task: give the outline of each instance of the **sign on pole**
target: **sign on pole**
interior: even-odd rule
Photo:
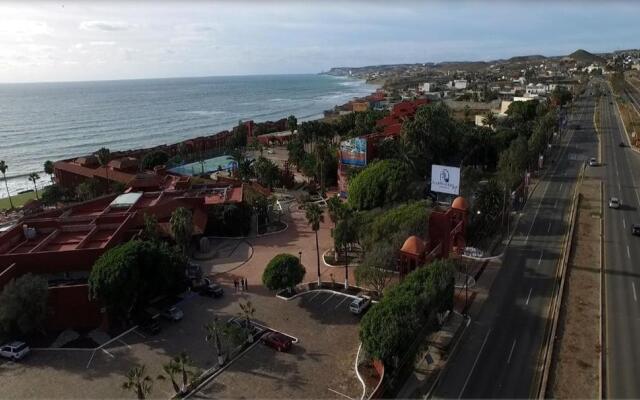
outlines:
[[[433,192],[450,194],[455,195],[459,195],[460,183],[460,168],[433,164],[431,174],[431,191]]]

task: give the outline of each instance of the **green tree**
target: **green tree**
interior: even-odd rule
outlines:
[[[525,170],[526,169],[530,158],[527,139],[522,135],[515,139],[511,144],[507,150],[501,153],[498,164],[498,174],[501,180],[506,186],[510,190],[514,189],[521,181]]]
[[[240,315],[244,320],[245,329],[249,343],[253,342],[253,335],[251,330],[252,324],[252,319],[254,315],[256,310],[251,301],[247,300],[245,304],[241,302],[239,304],[241,311]]]
[[[334,239],[334,245],[336,249],[336,252],[343,251],[345,262],[345,280],[344,285],[345,289],[348,289],[349,255],[348,252],[351,244],[356,242],[358,238],[358,233],[357,226],[354,220],[354,214],[352,210],[348,208],[345,208],[337,225],[332,231],[332,235]]]
[[[468,236],[471,242],[481,241],[488,236],[496,232],[500,225],[498,219],[504,211],[505,205],[505,192],[503,187],[495,180],[490,180],[485,184],[479,186],[470,217]]]
[[[410,174],[404,163],[396,160],[382,160],[371,163],[353,178],[349,184],[349,197],[348,202],[355,210],[365,210],[383,206],[406,199],[410,193],[408,189],[410,186]]]
[[[43,328],[47,315],[48,282],[44,277],[36,276],[29,273],[10,281],[4,288],[0,294],[0,330],[7,335],[28,335],[38,330]]]
[[[61,187],[57,184],[49,185],[42,189],[41,195],[41,199],[45,205],[53,205],[62,200],[66,198],[66,191]]]
[[[84,201],[90,200],[96,197],[100,194],[100,189],[98,183],[95,179],[91,179],[80,183],[76,188],[76,195],[79,200]]]
[[[218,366],[222,366],[224,364],[226,356],[225,350],[223,346],[223,338],[231,339],[237,336],[238,332],[230,325],[222,322],[216,315],[212,321],[208,323],[204,326],[206,334],[205,341],[209,343],[212,343],[216,352]]]
[[[328,212],[330,219],[334,224],[334,228],[336,227],[339,220],[345,208],[345,205],[337,195],[333,196],[327,200],[327,206]]]
[[[48,160],[44,162],[44,172],[50,176],[50,179],[52,183],[53,181],[54,165],[52,161]]]
[[[559,85],[553,89],[551,96],[554,103],[563,106],[572,101],[573,96],[569,90],[565,86]]]
[[[372,287],[380,296],[393,276],[393,272],[397,266],[397,251],[389,242],[382,242],[367,253],[361,263],[356,267],[355,274],[356,281],[358,285]]]
[[[40,178],[40,176],[35,172],[29,173],[28,180],[33,183],[35,192],[36,199],[38,199],[38,192],[36,183]]]
[[[300,262],[299,258],[290,254],[283,253],[277,255],[269,262],[264,271],[262,277],[263,284],[270,290],[279,290],[288,289],[290,290],[302,281],[306,272],[304,267]]]
[[[160,239],[160,234],[158,226],[158,222],[156,217],[154,214],[150,214],[144,213],[144,224],[142,232],[142,239],[147,241],[151,241],[158,242]]]
[[[490,109],[485,115],[482,120],[483,124],[487,126],[492,129],[494,128],[497,122],[497,118],[495,114]]]
[[[146,398],[151,393],[153,384],[153,379],[146,374],[146,368],[144,364],[132,368],[127,372],[126,379],[127,379],[122,385],[123,389],[133,392],[137,397],[137,399],[142,400]]]
[[[288,131],[289,129],[292,134],[296,130],[298,125],[297,120],[297,119],[294,115],[290,115],[287,119],[287,125]]]
[[[265,186],[271,188],[277,183],[279,178],[280,172],[276,164],[270,160],[263,157],[259,157],[254,164],[254,168],[255,174],[257,179],[260,184]]]
[[[110,315],[128,321],[147,305],[150,300],[162,295],[171,295],[181,292],[184,288],[184,271],[186,260],[180,252],[172,251],[165,242],[156,242],[133,240],[110,249],[101,256],[95,263],[90,273],[88,281],[90,298],[100,300],[107,308]]]
[[[463,113],[464,118],[464,122],[465,124],[469,124],[472,122],[471,115],[471,110],[469,106],[467,105],[465,105]]]
[[[164,380],[168,377],[176,394],[181,395],[185,393],[190,382],[192,382],[197,373],[196,369],[193,365],[193,363],[189,356],[185,352],[181,352],[180,354],[172,359],[167,363],[163,365],[163,370],[167,376],[163,375],[159,375],[156,379]],[[178,376],[181,376],[181,384],[178,383]]]
[[[318,231],[320,228],[320,223],[324,221],[324,214],[321,208],[315,203],[308,203],[305,207],[305,216],[309,225],[315,234],[316,247],[317,257],[317,273],[318,285],[320,285],[320,257],[319,250]]]
[[[8,170],[8,166],[4,160],[0,160],[0,173],[2,173],[5,186],[8,197],[10,204],[11,209],[14,209],[14,205],[13,205],[10,192],[8,186],[6,176],[6,171]]]
[[[181,249],[183,254],[187,255],[189,248],[189,246],[193,232],[193,225],[192,214],[190,210],[183,207],[178,207],[173,212],[170,219],[170,224],[172,233],[176,242]]]
[[[102,147],[96,152],[96,156],[100,165],[105,169],[106,186],[106,190],[108,193],[109,189],[109,182],[108,169],[108,165],[111,160],[111,154],[109,149],[104,147]]]
[[[142,162],[142,168],[148,170],[152,170],[155,166],[165,165],[169,160],[169,155],[165,151],[159,150],[157,151],[153,151],[148,153],[143,157]]]

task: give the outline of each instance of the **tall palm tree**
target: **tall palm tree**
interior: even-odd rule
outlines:
[[[484,117],[482,121],[483,123],[484,124],[488,126],[492,129],[493,129],[497,122],[497,118],[495,114],[491,111],[488,111]]]
[[[329,216],[331,220],[334,224],[334,228],[336,227],[341,215],[344,205],[340,199],[337,195],[332,197],[327,200],[327,207]]]
[[[326,195],[325,194],[325,161],[328,155],[328,145],[325,140],[320,140],[314,148],[314,151],[316,155],[316,160],[318,173],[318,177],[320,181],[320,191],[322,196]]]
[[[107,183],[107,193],[109,190],[109,185],[108,168],[108,164],[111,159],[110,149],[103,147],[96,152],[96,155],[98,159],[99,164],[105,169],[105,175]]]
[[[53,184],[53,180],[54,166],[53,162],[49,160],[46,160],[44,164],[44,172],[50,176],[50,179]]]
[[[247,332],[249,343],[253,342],[253,336],[251,332],[251,320],[256,310],[250,300],[245,303],[240,303],[239,305],[241,309],[241,316],[243,316],[245,320],[245,328]]]
[[[317,255],[317,269],[318,285],[320,285],[320,273],[319,252],[318,231],[320,227],[320,223],[324,221],[324,215],[320,207],[315,203],[308,203],[305,208],[305,215],[308,223],[311,227],[315,234],[316,247]]]
[[[185,255],[187,255],[193,231],[192,212],[184,207],[180,207],[173,211],[170,220],[170,224],[172,233],[176,242],[180,247]]]
[[[145,365],[140,365],[132,368],[126,373],[127,381],[122,384],[122,388],[130,391],[134,392],[139,400],[145,399],[151,392],[153,381],[151,377],[146,374],[146,369]]]
[[[175,357],[166,364],[163,365],[163,369],[171,381],[174,390],[176,394],[184,394],[189,383],[196,374],[194,371],[193,363],[189,356],[185,352],[181,352],[178,356]],[[178,383],[177,378],[181,374],[182,381],[181,385]],[[162,380],[167,378],[163,375],[159,375],[157,379]]]
[[[223,352],[221,338],[223,335],[224,327],[218,318],[219,317],[214,317],[213,321],[206,324],[204,328],[206,332],[205,340],[208,342],[212,342],[216,351],[218,365],[221,366],[223,365],[225,360]]]
[[[11,209],[14,209],[14,205],[13,205],[7,182],[6,177],[6,171],[8,170],[8,166],[4,160],[0,160],[0,173],[2,173],[4,182],[5,182],[5,186],[10,204]]]
[[[39,175],[35,172],[33,172],[29,174],[28,179],[30,181],[33,183],[35,191],[36,199],[38,199],[38,194],[36,182],[40,179]]]

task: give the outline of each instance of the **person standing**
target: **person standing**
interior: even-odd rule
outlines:
[[[239,283],[237,278],[234,278],[234,287],[236,293],[238,291]]]
[[[244,290],[248,292],[248,280],[245,276],[244,281]]]

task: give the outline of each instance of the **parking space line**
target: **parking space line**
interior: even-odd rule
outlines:
[[[334,393],[342,396],[346,398],[351,400],[355,400],[355,399],[348,396],[342,393],[337,391],[330,388],[326,388],[330,391]]]
[[[101,350],[106,354],[113,358],[115,358],[115,356],[108,351],[103,348]]]
[[[346,295],[335,307],[334,309],[336,309],[347,299]]]
[[[148,338],[147,337],[141,333],[136,330],[133,331],[133,332],[138,335],[144,339]]]
[[[118,339],[118,341],[125,345],[128,349],[131,349],[131,346],[127,343],[120,339]]]
[[[317,296],[323,293],[324,292],[318,291],[310,300],[310,301],[314,300]]]
[[[330,296],[321,303],[322,304],[326,303],[328,300],[335,296],[335,293],[332,293]]]

